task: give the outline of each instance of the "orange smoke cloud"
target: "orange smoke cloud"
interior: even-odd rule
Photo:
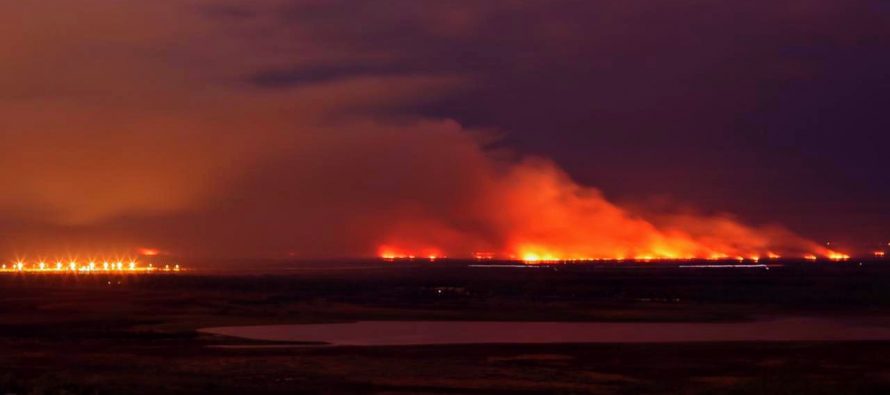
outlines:
[[[396,111],[461,88],[470,76],[433,73],[347,75],[268,90],[244,84],[244,78],[260,70],[314,68],[373,60],[397,63],[404,55],[324,40],[278,23],[279,12],[260,13],[257,17],[223,23],[194,10],[190,2],[121,2],[90,0],[61,5],[38,2],[0,2],[0,55],[9,62],[0,63],[0,147],[0,180],[7,189],[0,197],[0,229],[5,235],[0,248],[13,251],[130,251],[142,245],[158,246],[166,254],[261,256],[293,253],[300,256],[471,257],[528,259],[738,257],[831,253],[779,227],[749,227],[727,217],[685,216],[651,219],[610,202],[598,190],[578,184],[549,161],[509,159],[485,149],[478,131],[467,130],[454,121],[422,119]],[[474,18],[453,14],[434,27],[443,34],[452,34]]]
[[[528,160],[513,166],[503,175],[481,188],[479,199],[486,204],[479,220],[492,226],[497,233],[491,245],[459,245],[460,251],[449,251],[450,254],[469,257],[480,247],[498,251],[499,257],[532,261],[615,259],[655,260],[660,259],[724,259],[733,258],[758,260],[762,257],[776,257],[780,254],[799,257],[805,254],[817,254],[834,259],[841,256],[778,226],[756,228],[744,225],[728,217],[683,215],[672,217],[660,226],[608,201],[597,189],[577,184],[550,162],[539,160]],[[399,248],[388,247],[387,251],[401,251],[388,257],[423,256],[416,252],[436,243],[427,239],[423,248],[416,249],[416,232],[411,233],[389,235],[387,239],[396,246],[399,239],[408,241]],[[447,232],[441,236],[445,245],[459,238]]]

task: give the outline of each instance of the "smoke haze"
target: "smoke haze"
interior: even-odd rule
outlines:
[[[558,51],[579,40],[607,40],[605,36],[584,36],[542,3],[386,2],[352,11],[337,1],[126,2],[81,0],[66,2],[0,2],[0,58],[0,181],[5,188],[0,197],[0,246],[7,255],[118,252],[149,246],[176,255],[210,257],[337,257],[391,254],[470,256],[480,251],[515,257],[698,257],[828,253],[817,245],[772,222],[753,226],[726,214],[692,214],[687,210],[638,210],[611,202],[607,192],[578,182],[558,164],[540,154],[512,147],[509,128],[475,125],[441,114],[449,100],[497,80],[449,65],[458,51],[451,47],[423,48],[419,41],[461,43],[511,16],[534,31],[532,46],[516,68],[534,68],[547,56],[572,56]],[[804,19],[819,22],[838,5],[821,1],[819,6],[788,9],[776,16],[784,20]],[[601,11],[618,16],[638,15],[639,9],[614,3]],[[422,33],[421,37],[388,36],[387,27]],[[611,158],[591,159],[591,167],[609,168]],[[520,44],[507,41],[492,49],[494,55]],[[725,209],[718,204],[700,207],[700,212],[719,213]],[[623,26],[602,27],[618,35]]]

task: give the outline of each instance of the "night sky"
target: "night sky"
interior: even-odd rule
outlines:
[[[890,165],[890,0],[740,1],[311,1],[264,0],[137,2],[75,0],[62,2],[0,1],[0,182],[0,250],[4,255],[158,248],[171,254],[193,256],[361,256],[375,254],[380,243],[431,246],[453,255],[508,250],[515,240],[550,239],[557,232],[515,234],[514,229],[552,223],[559,232],[577,228],[594,245],[643,240],[631,235],[599,236],[616,228],[657,229],[702,237],[701,224],[718,217],[752,227],[719,233],[724,238],[801,238],[822,244],[829,239],[849,252],[869,252],[890,240]],[[545,203],[572,206],[554,211],[515,198],[536,195],[541,188],[528,186],[538,179],[564,194]],[[709,219],[677,222],[676,214]],[[759,240],[741,249],[767,248]]]

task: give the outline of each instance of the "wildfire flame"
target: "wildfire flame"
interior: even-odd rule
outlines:
[[[434,255],[442,256],[444,250],[453,255],[481,259],[503,258],[533,263],[606,260],[634,260],[640,262],[695,259],[751,261],[757,262],[763,259],[778,259],[782,256],[801,257],[814,261],[820,257],[836,261],[847,260],[849,256],[804,239],[778,226],[753,227],[744,225],[727,216],[674,215],[650,220],[611,203],[596,189],[579,185],[549,162],[531,161],[513,166],[505,176],[493,178],[495,187],[482,193],[477,209],[478,215],[470,220],[486,224],[488,233],[457,230],[452,226],[437,224],[412,227],[394,226],[378,255],[386,260],[405,259]],[[471,251],[497,251],[483,254]]]
[[[434,261],[441,258],[446,258],[439,249],[433,248],[427,248],[423,249],[418,253],[408,252],[387,246],[380,246],[378,256],[384,260],[389,261],[420,258],[425,259],[430,261]]]

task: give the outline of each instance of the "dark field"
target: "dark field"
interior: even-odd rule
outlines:
[[[682,269],[671,266],[558,266],[523,269],[466,267],[465,263],[384,264],[372,262],[279,263],[265,268],[265,275],[199,270],[178,275],[120,276],[89,275],[71,276],[0,275],[0,393],[314,393],[524,393],[861,394],[890,394],[890,342],[627,344],[489,345],[227,349],[212,346],[263,343],[198,334],[195,330],[209,326],[373,320],[492,320],[673,322],[682,321],[738,321],[773,315],[807,315],[825,317],[857,317],[890,326],[890,265],[880,262],[837,264],[789,264],[771,269]]]

